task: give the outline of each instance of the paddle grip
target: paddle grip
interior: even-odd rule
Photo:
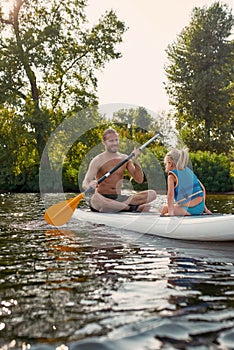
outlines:
[[[140,152],[141,151],[148,146],[151,142],[155,140],[158,136],[163,137],[163,135],[159,132],[157,132],[154,136],[141,146],[139,148]]]

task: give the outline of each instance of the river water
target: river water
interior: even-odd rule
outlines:
[[[71,221],[61,229],[52,228],[43,221],[44,205],[38,194],[0,194],[0,349],[64,350],[120,350],[195,349],[199,350],[234,349],[234,242],[218,243],[180,241],[112,229],[99,225]],[[216,212],[234,213],[234,195],[208,196],[207,202],[209,208]]]

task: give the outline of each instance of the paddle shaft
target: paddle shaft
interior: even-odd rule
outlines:
[[[106,173],[100,178],[97,181],[98,185],[99,184],[102,182],[118,169],[124,164],[129,161],[129,160],[135,156],[135,154],[133,151],[129,156],[116,165],[116,166]],[[139,148],[140,152],[141,151],[145,148],[159,136],[163,136],[159,132],[154,135],[154,136],[141,146]],[[93,187],[91,186],[89,186],[84,192],[85,195],[91,191],[93,191]]]

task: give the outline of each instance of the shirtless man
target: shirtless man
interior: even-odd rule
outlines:
[[[130,160],[124,164],[107,178],[102,183],[98,184],[97,180],[104,175],[127,157],[126,155],[118,152],[119,142],[118,133],[113,129],[106,129],[103,134],[103,138],[102,142],[105,147],[105,151],[97,156],[91,161],[82,185],[85,191],[89,186],[95,188],[95,192],[90,199],[90,206],[91,210],[101,212],[135,211],[149,211],[150,207],[149,203],[156,199],[156,192],[153,190],[146,190],[130,196],[121,195],[121,191],[123,179],[126,168],[131,177],[132,176],[137,183],[142,183],[144,179],[143,171],[138,161],[138,157],[140,152],[137,148],[133,150],[135,156]]]

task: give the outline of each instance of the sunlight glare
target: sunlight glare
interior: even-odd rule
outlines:
[[[3,15],[7,16],[12,8],[13,8],[14,2],[14,0],[1,0],[0,7],[2,9]]]

